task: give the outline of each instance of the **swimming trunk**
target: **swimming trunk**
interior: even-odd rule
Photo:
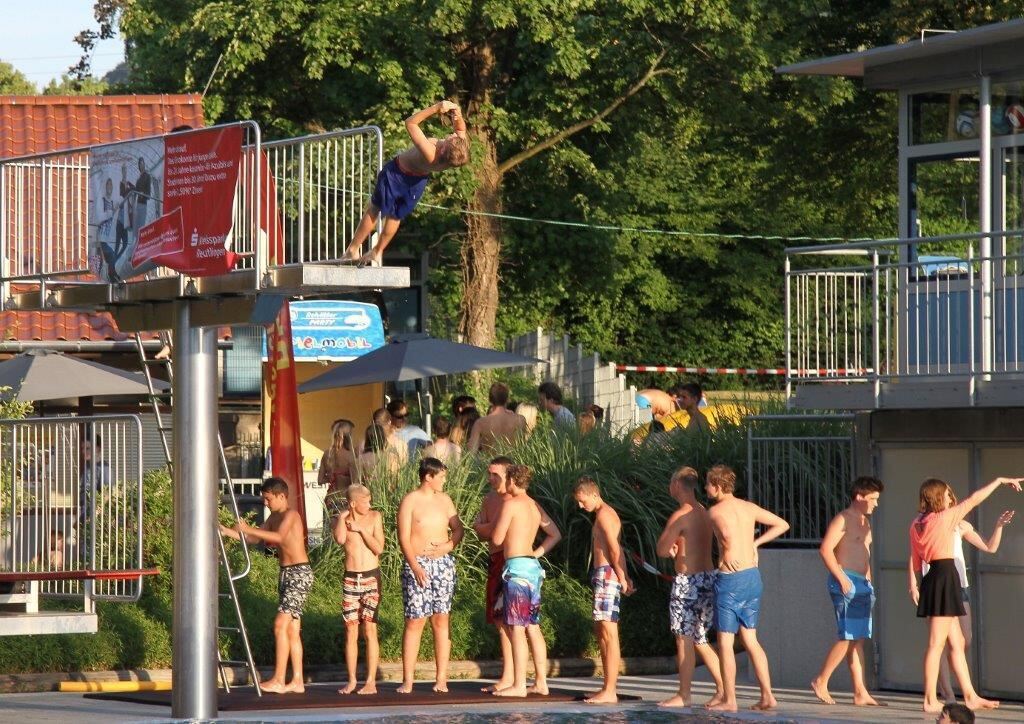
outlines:
[[[343,581],[343,601],[342,606],[343,618],[344,622],[354,622],[363,621],[376,623],[378,619],[378,611],[380,599],[380,572],[379,568],[364,572],[352,572],[346,571]]]
[[[503,595],[504,582],[503,577],[505,562],[503,551],[496,551],[490,555],[486,588],[485,618],[488,624],[500,624],[504,622],[503,609],[504,602]]]
[[[756,629],[758,622],[760,604],[763,587],[761,576],[758,567],[732,573],[718,571],[715,581],[715,613],[714,628],[720,632],[736,634],[741,626],[748,629]]]
[[[454,559],[450,554],[437,558],[417,556],[416,560],[426,573],[427,578],[425,587],[419,586],[412,571],[407,562],[403,564],[401,578],[405,615],[406,619],[424,618],[437,614],[448,614],[451,608],[456,579]]]
[[[402,220],[412,212],[422,195],[429,179],[428,175],[415,175],[404,172],[399,165],[397,158],[393,158],[382,168],[377,177],[371,201],[380,211],[386,217]]]
[[[619,619],[622,587],[616,576],[613,568],[609,565],[602,565],[592,570],[590,582],[594,592],[592,618],[594,622],[605,621],[616,623]]]
[[[675,574],[669,600],[669,613],[670,629],[675,636],[685,636],[691,638],[695,644],[708,644],[707,634],[713,624],[715,605],[715,571],[706,571],[693,574]]]
[[[874,586],[861,574],[844,569],[844,572],[853,585],[853,590],[844,595],[839,581],[829,573],[827,586],[835,611],[837,627],[837,636],[839,640],[848,640],[869,639],[872,635],[872,610],[875,600]]]
[[[539,624],[540,618],[541,590],[545,573],[538,560],[531,556],[519,556],[508,559],[505,563],[502,574],[504,585],[504,603],[503,616],[505,624],[511,626],[526,626]]]
[[[289,615],[295,619],[300,619],[309,593],[313,583],[313,572],[308,562],[286,566],[282,566],[280,570],[278,588],[279,602],[278,611]]]

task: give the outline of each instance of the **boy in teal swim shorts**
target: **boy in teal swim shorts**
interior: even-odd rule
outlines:
[[[872,534],[870,517],[877,507],[884,484],[874,477],[860,477],[853,481],[851,488],[852,503],[831,521],[819,549],[820,554],[829,573],[828,588],[836,616],[838,641],[831,648],[819,674],[811,683],[812,689],[819,700],[827,704],[836,704],[828,690],[829,679],[842,660],[847,659],[854,690],[854,704],[860,706],[875,706],[879,704],[868,692],[864,679],[864,641],[872,636],[872,609],[875,599],[871,576],[871,556]]]
[[[547,694],[546,673],[547,668],[546,645],[539,627],[541,588],[545,574],[538,559],[548,553],[561,539],[561,534],[541,508],[527,493],[532,475],[529,467],[521,465],[508,465],[505,492],[509,497],[504,500],[490,541],[502,548],[505,558],[503,573],[504,595],[503,616],[512,644],[513,682],[511,686],[497,688],[492,692],[497,696],[523,697],[530,693]],[[526,664],[529,651],[528,638],[533,649],[536,684],[529,693],[526,686]],[[542,526],[546,536],[539,546],[533,545]]]

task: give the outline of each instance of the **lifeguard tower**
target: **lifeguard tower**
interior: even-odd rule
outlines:
[[[273,322],[284,300],[409,286],[408,268],[359,268],[339,264],[383,161],[382,133],[375,127],[364,127],[266,143],[256,122],[243,122],[98,146],[0,160],[0,310],[110,311],[122,332],[171,330],[175,365],[173,385],[173,428],[189,432],[173,436],[174,534],[173,718],[210,719],[217,716],[218,547],[217,512],[219,497],[217,327],[234,324]],[[98,564],[128,571],[131,582],[143,575],[137,536],[113,549],[123,559]],[[104,573],[71,560],[73,579],[89,581],[87,591],[130,598],[137,589],[90,582]],[[119,492],[115,504],[141,514],[141,492],[137,485]],[[124,457],[125,476],[141,482],[141,445],[134,442],[135,454]],[[118,168],[137,161],[128,193],[117,182]],[[133,442],[142,434],[135,423],[113,420],[97,422],[124,427]],[[80,505],[82,519],[101,520],[99,508]],[[75,497],[78,479],[61,487],[67,497]],[[24,552],[15,566],[20,573],[31,571]],[[209,231],[203,226],[219,215],[222,229]],[[99,160],[109,164],[110,173],[96,177]],[[94,616],[75,630],[95,630]],[[69,578],[63,570],[61,576],[34,576],[38,580]],[[219,198],[205,206],[211,192]],[[79,433],[66,435],[77,444]],[[100,526],[101,534],[117,532]]]
[[[950,481],[961,498],[997,475],[1024,475],[1024,126],[1024,19],[957,32],[926,32],[905,43],[785,66],[780,74],[859,77],[867,88],[898,94],[899,239],[787,249],[785,275],[787,395],[791,408],[855,412],[855,471],[879,476],[887,486],[875,521],[876,626],[873,667],[878,687],[919,691],[927,628],[917,620],[907,594],[908,525],[917,508],[918,485],[929,475]],[[1024,528],[1007,527],[999,554],[981,556],[967,545],[975,639],[967,654],[976,686],[988,696],[1024,698],[1019,662],[1024,640],[1019,620],[1024,593]],[[1004,491],[976,511],[972,522],[988,534],[1001,510],[1021,503]]]

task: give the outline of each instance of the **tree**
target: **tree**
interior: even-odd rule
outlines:
[[[109,84],[103,80],[90,76],[78,78],[70,74],[64,74],[59,81],[52,79],[42,91],[42,95],[101,95],[108,90]]]
[[[0,93],[16,95],[33,95],[37,93],[36,87],[24,74],[9,63],[0,61]]]

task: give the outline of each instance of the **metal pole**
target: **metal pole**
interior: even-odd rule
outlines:
[[[874,249],[872,257],[872,278],[873,290],[872,353],[874,409],[880,409],[881,395],[881,387],[880,368],[881,364],[880,343],[880,297],[879,258],[878,249]]]
[[[191,302],[179,299],[175,304],[174,345],[177,368],[173,383],[174,466],[174,591],[172,664],[173,668],[172,717],[178,719],[205,720],[217,717],[217,596],[218,590],[217,525],[217,406],[216,329],[194,327],[191,323]]]
[[[979,208],[980,226],[979,231],[983,234],[991,232],[991,77],[982,75],[980,88]],[[993,369],[993,336],[994,330],[993,317],[992,242],[991,237],[983,237],[980,242],[981,270],[982,321],[981,326],[981,347],[982,373],[986,380]]]
[[[785,284],[784,297],[785,315],[784,324],[785,346],[785,404],[788,409],[792,404],[792,379],[793,375],[792,352],[792,324],[791,320],[792,310],[791,287],[791,263],[790,258],[787,253],[784,258],[784,278]]]

